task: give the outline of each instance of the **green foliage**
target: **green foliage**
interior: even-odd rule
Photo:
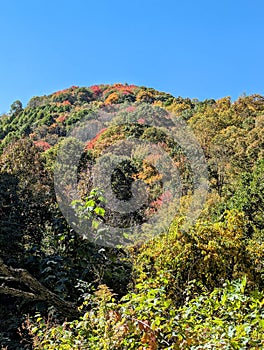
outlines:
[[[245,213],[251,227],[251,231],[249,233],[255,232],[259,230],[264,233],[264,218],[263,214],[264,202],[264,159],[263,159],[256,163],[254,167],[253,172],[243,174],[235,192],[227,203],[227,206],[235,208]]]
[[[0,172],[0,215],[1,219],[0,234],[0,255],[11,261],[19,259],[23,253],[22,242],[23,233],[22,230],[23,227],[21,215],[19,207],[21,205],[18,193],[18,179],[11,174],[4,172]]]
[[[264,325],[264,314],[263,309],[264,297],[263,293],[256,290],[252,292],[247,292],[246,278],[224,284],[224,288],[214,290],[210,293],[204,293],[187,302],[180,310],[177,320],[178,325],[175,328],[175,333],[181,334],[175,344],[175,348],[179,348],[196,349],[229,349],[258,349],[264,346],[264,341],[263,333]]]
[[[98,219],[103,219],[105,213],[105,209],[100,205],[106,201],[103,196],[103,192],[96,188],[90,191],[90,195],[83,200],[74,200],[71,204],[77,215],[80,219],[92,221],[92,225],[95,229],[98,227],[99,223]]]
[[[138,294],[129,294],[117,303],[113,294],[105,285],[101,285],[95,293],[88,296],[81,309],[89,307],[82,318],[78,320],[60,325],[52,324],[51,320],[46,321],[38,314],[34,320],[27,320],[26,326],[33,339],[34,349],[90,349],[101,350],[147,349],[151,350],[162,349],[218,349],[222,348],[243,349],[258,349],[264,346],[264,313],[263,309],[264,301],[263,293],[256,290],[251,292],[247,290],[246,278],[226,283],[223,288],[216,288],[211,292],[205,291],[198,295],[191,298],[190,291],[192,287],[191,283],[185,291],[185,303],[179,308],[175,308],[172,301],[165,296],[164,288],[149,288],[143,284],[137,286]]]
[[[15,117],[21,113],[23,109],[21,101],[17,100],[11,104],[10,109],[10,113],[12,117]]]
[[[24,249],[29,249],[40,243],[42,233],[45,226],[45,221],[50,218],[50,214],[49,207],[54,199],[54,196],[51,185],[52,181],[50,176],[44,168],[44,160],[42,159],[40,150],[28,139],[23,140],[21,139],[7,148],[0,158],[0,174],[3,179],[6,179],[2,187],[8,186],[7,196],[10,196],[10,202],[3,206],[4,211],[6,212],[7,205],[11,207],[7,216],[2,217],[4,223],[9,215],[9,232],[13,226],[12,231],[16,237],[18,232],[23,233],[23,238],[22,238]],[[9,235],[10,242],[17,243],[16,239],[11,239],[12,235]],[[11,252],[16,255],[16,248]],[[10,182],[9,184],[6,182],[9,176]],[[6,239],[8,232],[4,233]],[[14,187],[14,182],[17,185]],[[12,208],[12,201],[14,205]]]

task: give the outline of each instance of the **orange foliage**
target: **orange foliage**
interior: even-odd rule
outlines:
[[[117,93],[115,92],[111,93],[107,98],[106,97],[105,104],[114,104],[118,102],[119,98]]]
[[[60,117],[56,118],[56,122],[59,123],[61,123],[65,121],[67,117],[66,115],[61,115],[63,116],[58,116]]]
[[[62,102],[62,105],[71,105],[70,101],[66,100]]]

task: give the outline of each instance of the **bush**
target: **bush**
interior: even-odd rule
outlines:
[[[243,213],[236,210],[232,210],[226,212],[222,220],[214,223],[199,221],[188,233],[180,229],[180,222],[176,220],[172,226],[169,233],[158,237],[142,246],[135,257],[134,270],[135,279],[137,283],[148,281],[150,288],[155,288],[163,284],[160,275],[165,274],[169,284],[163,286],[167,289],[167,294],[179,305],[183,302],[183,293],[189,281],[194,280],[198,282],[196,286],[196,291],[200,291],[200,283],[209,290],[223,285],[224,281],[236,279],[246,274],[253,285],[258,286],[263,286],[263,281],[257,261],[257,257],[253,259],[253,252],[251,248],[255,242],[248,239],[246,233],[247,222]],[[263,256],[263,245],[259,245],[259,253],[254,253]]]
[[[172,301],[166,297],[164,288],[154,288],[150,289],[144,284],[138,285],[138,293],[131,293],[124,297],[120,303],[116,303],[113,294],[105,285],[101,285],[96,292],[88,297],[82,308],[86,307],[90,309],[78,320],[71,322],[65,322],[61,325],[56,325],[49,319],[45,321],[41,316],[37,315],[34,321],[27,319],[25,327],[33,338],[34,349],[65,349],[118,350],[195,349],[258,349],[264,346],[264,293],[256,290],[252,292],[248,292],[246,278],[242,279],[226,283],[223,288],[216,288],[211,292],[205,291],[200,295],[191,297],[190,291],[194,282],[189,284],[189,289],[185,289],[185,304],[179,308],[175,308]]]

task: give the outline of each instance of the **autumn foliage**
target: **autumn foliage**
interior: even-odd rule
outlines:
[[[118,83],[113,85],[101,84],[85,87],[73,86],[46,96],[33,97],[25,108],[18,100],[13,104],[10,113],[0,116],[0,269],[1,279],[0,344],[9,349],[29,348],[36,349],[152,350],[167,349],[264,349],[263,295],[264,281],[264,205],[263,164],[264,97],[258,94],[239,97],[235,102],[228,96],[217,100],[209,99],[203,101],[176,96],[150,88]],[[94,165],[112,146],[119,155],[136,140],[137,147],[117,165],[110,175],[112,191],[119,200],[128,201],[132,196],[131,188],[136,181],[142,181],[147,194],[147,201],[133,213],[133,222],[144,227],[144,235],[126,246],[106,247],[83,238],[67,222],[59,209],[54,186],[54,171],[59,150],[69,141],[68,135],[81,125],[95,119],[99,112],[114,114],[115,119],[102,127],[89,141],[84,141],[82,154],[77,171],[77,185],[80,197],[71,208],[77,221],[79,213],[97,224],[104,223],[124,227],[124,237],[129,242],[126,231],[131,215],[111,211],[111,202],[108,207],[99,189],[92,189],[93,178],[100,175],[93,172]],[[148,124],[152,117],[158,124],[160,116],[170,125],[170,113],[186,123],[195,135],[205,155],[208,171],[208,194],[198,219],[186,230],[184,224],[193,193],[191,168],[186,154],[165,130]],[[165,177],[156,166],[159,157],[148,153],[146,143],[155,144],[170,158],[178,173],[182,186],[179,209],[175,211],[170,226],[165,225],[167,212],[161,212],[164,206],[174,200],[175,193],[164,186]],[[163,214],[158,229],[161,234],[145,240],[155,227],[147,224],[158,212]],[[52,297],[39,299],[37,291],[23,282],[29,277]],[[68,170],[66,166],[60,180],[63,184]],[[59,305],[71,305],[73,309],[60,308]],[[66,194],[73,190],[69,184]]]

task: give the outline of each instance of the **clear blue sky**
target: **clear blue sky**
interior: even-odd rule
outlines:
[[[151,87],[180,96],[202,99],[209,98],[219,98],[228,95],[235,99],[243,93],[264,93],[264,0],[221,0],[216,1],[202,0],[183,1],[171,0],[134,0],[130,1],[112,0],[91,1],[87,0],[1,0],[0,5],[0,113],[7,112],[12,102],[18,99],[25,105],[31,97],[50,93],[74,85],[87,86],[99,83],[108,83],[123,82]]]

